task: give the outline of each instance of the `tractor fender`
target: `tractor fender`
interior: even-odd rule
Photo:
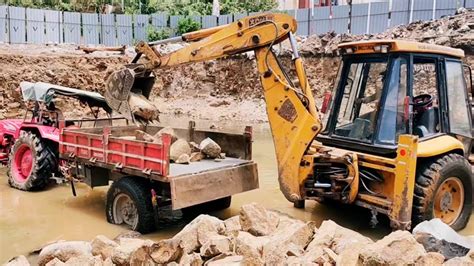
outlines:
[[[20,131],[26,131],[33,132],[41,136],[41,138],[50,140],[56,143],[59,143],[59,135],[60,131],[58,128],[49,126],[32,124],[31,125],[25,124],[23,124],[15,137],[16,138],[18,138]]]
[[[10,136],[15,138],[16,139],[18,137],[21,125],[23,124],[23,120],[21,119],[6,119],[0,121],[0,145],[2,145],[4,137],[6,136]]]
[[[442,135],[437,137],[436,137],[423,141],[419,142],[418,145],[417,157],[421,158],[425,158],[432,157],[447,153],[455,150],[457,154],[458,153],[464,154],[464,148],[463,144],[459,140],[454,137],[447,135]]]

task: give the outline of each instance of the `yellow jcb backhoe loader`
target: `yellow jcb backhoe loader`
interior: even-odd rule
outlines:
[[[243,18],[231,24],[189,33],[167,40],[150,43],[140,42],[136,47],[137,55],[131,63],[111,76],[107,82],[106,99],[114,109],[126,114],[129,91],[148,97],[155,78],[153,70],[182,64],[226,57],[254,50],[259,76],[263,87],[267,112],[273,138],[278,165],[280,188],[286,198],[300,208],[304,207],[305,200],[329,200],[358,205],[388,216],[394,229],[408,229],[414,224],[436,216],[457,230],[465,227],[470,217],[472,202],[472,177],[471,166],[468,160],[472,145],[472,130],[470,104],[461,58],[465,55],[462,50],[427,44],[392,40],[377,40],[365,42],[345,43],[340,46],[342,61],[334,91],[324,102],[325,123],[321,121],[293,35],[297,28],[296,21],[289,15],[268,13]],[[297,87],[282,66],[271,48],[287,39],[292,45],[294,67],[298,78]],[[178,40],[190,43],[189,45],[165,55],[160,54],[152,45]],[[138,60],[144,55],[147,60]]]

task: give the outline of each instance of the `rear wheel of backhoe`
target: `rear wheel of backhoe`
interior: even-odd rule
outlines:
[[[20,190],[31,191],[43,189],[48,183],[50,176],[57,171],[57,157],[48,144],[36,135],[30,132],[26,132],[22,131],[12,147],[9,159],[8,168],[7,172],[9,185]]]
[[[117,181],[113,182],[107,193],[106,210],[107,222],[114,224],[123,224],[135,231],[142,233],[147,233],[156,230],[151,191],[145,180],[140,180],[139,177],[124,177]]]
[[[458,154],[448,154],[441,157],[423,163],[418,167],[415,188],[415,193],[413,205],[413,226],[425,220],[429,220],[437,217],[457,231],[465,227],[469,219],[472,209],[472,171],[469,162],[462,156]]]

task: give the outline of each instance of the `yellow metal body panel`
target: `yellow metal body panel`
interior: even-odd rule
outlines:
[[[447,135],[444,135],[437,137],[424,141],[423,141],[418,144],[418,150],[417,157],[423,158],[432,157],[452,151],[457,150],[462,150],[464,154],[464,147],[462,143],[454,137]]]
[[[366,41],[351,42],[339,44],[338,48],[356,48],[354,52],[356,54],[371,54],[376,53],[373,48],[374,46],[385,45],[390,45],[390,49],[389,52],[399,52],[422,53],[426,53],[439,54],[451,56],[459,58],[463,58],[465,55],[464,51],[462,50],[439,45],[430,44],[411,41],[397,40],[372,40]]]

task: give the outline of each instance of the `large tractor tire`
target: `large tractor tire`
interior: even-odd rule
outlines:
[[[36,191],[44,189],[53,173],[57,172],[57,157],[50,146],[46,142],[36,135],[31,132],[22,131],[12,147],[9,158],[8,169],[7,173],[10,186],[21,190],[30,191]]]
[[[210,212],[217,211],[229,208],[231,204],[232,198],[233,197],[229,196],[223,198],[207,202],[192,206],[181,209],[182,212],[184,216],[191,217],[197,216],[197,215]]]
[[[152,202],[151,190],[144,179],[143,181],[138,177],[125,177],[113,183],[109,189],[107,195],[106,210],[107,222],[114,224],[124,224],[132,230],[142,233],[146,233],[154,231],[156,227]]]
[[[452,153],[427,161],[421,163],[417,170],[412,216],[413,226],[425,220],[429,220],[437,217],[457,231],[464,228],[468,222],[472,209],[472,171],[469,162],[461,155]]]

